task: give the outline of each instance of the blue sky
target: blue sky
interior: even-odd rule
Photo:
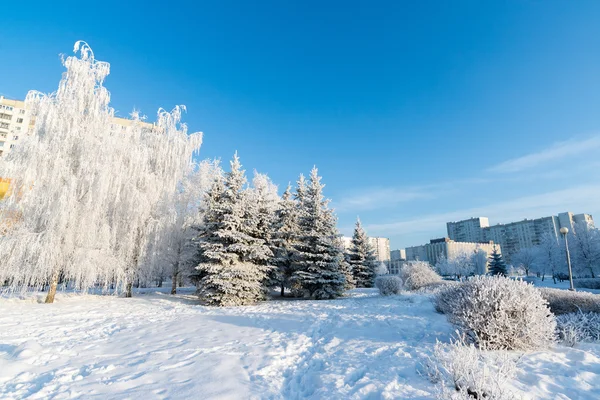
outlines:
[[[393,248],[420,244],[445,234],[445,221],[488,215],[492,223],[545,216],[567,210],[600,214],[600,1],[489,1],[334,1],[92,2],[10,2],[3,5],[3,21],[0,30],[0,95],[22,99],[28,90],[54,91],[62,71],[59,53],[69,54],[76,39],[90,43],[98,59],[110,62],[113,70],[106,82],[118,114],[125,116],[135,107],[153,119],[157,108],[185,104],[189,111],[184,117],[191,130],[206,134],[200,156],[228,160],[237,149],[245,168],[268,173],[281,188],[317,164],[338,214],[340,229],[348,235],[358,214],[371,234],[389,237]]]

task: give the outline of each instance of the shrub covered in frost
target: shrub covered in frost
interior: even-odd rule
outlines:
[[[395,294],[399,294],[402,288],[402,280],[397,276],[378,276],[375,280],[375,285],[379,290],[381,295],[386,296]]]
[[[554,339],[556,324],[555,318],[541,294],[533,285],[497,276],[477,276],[471,280],[442,291],[434,299],[437,310],[446,314],[450,322],[454,324],[473,342],[481,347],[492,350],[500,349],[517,350],[526,350],[547,347]]]
[[[412,261],[405,264],[400,271],[400,276],[407,290],[417,290],[429,285],[436,283],[441,282],[442,278],[430,267],[429,263],[421,261]]]
[[[578,312],[593,312],[600,313],[600,295],[584,292],[575,292],[566,290],[550,288],[541,288],[540,291],[542,295],[548,302],[550,309],[555,315],[559,315]]]
[[[517,398],[510,389],[508,383],[516,376],[517,364],[515,358],[505,351],[497,352],[485,352],[466,342],[464,338],[460,338],[448,344],[437,342],[434,348],[433,356],[425,364],[426,371],[430,380],[438,385],[437,398],[445,400],[481,399],[508,400]]]
[[[425,294],[436,294],[451,287],[453,287],[461,284],[461,281],[447,280],[443,280],[441,281],[432,283],[422,287],[417,291]]]
[[[580,279],[577,279],[573,280],[574,287],[579,288],[596,289],[600,289],[600,278],[584,278]]]
[[[565,314],[557,317],[557,332],[559,340],[568,345],[573,346],[580,342],[595,342],[600,341],[600,314],[596,313],[588,313],[578,312],[576,313]]]

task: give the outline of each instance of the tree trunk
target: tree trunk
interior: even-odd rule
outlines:
[[[171,294],[175,296],[177,289],[177,284],[179,276],[179,263],[177,260],[173,266],[172,283]]]
[[[284,285],[282,282],[281,287],[281,297],[285,297],[284,294]]]
[[[59,270],[56,270],[52,275],[47,296],[46,295],[45,303],[49,304],[54,302],[54,300],[57,288],[59,277]]]
[[[131,298],[132,296],[132,283],[130,282],[129,281],[126,285],[126,290],[125,297],[127,298]]]
[[[159,278],[157,283],[157,287],[160,288],[162,288],[163,284],[163,279],[161,278]]]

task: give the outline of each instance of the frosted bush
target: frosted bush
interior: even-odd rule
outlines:
[[[548,301],[550,309],[555,315],[559,315],[578,312],[593,312],[600,313],[600,295],[584,292],[577,292],[559,289],[549,288],[541,288],[540,291],[543,297]]]
[[[579,288],[596,289],[600,289],[600,278],[584,278],[580,279],[576,279],[573,281],[574,287]]]
[[[430,380],[438,385],[437,398],[441,400],[484,399],[502,400],[517,399],[515,395],[509,388],[510,381],[516,376],[517,366],[516,360],[506,351],[494,352],[483,351],[468,343],[463,336],[446,344],[437,342],[434,348],[433,357],[428,360],[425,366]]]
[[[425,294],[436,294],[451,287],[453,287],[461,284],[461,282],[452,280],[444,280],[432,283],[422,287],[417,291]]]
[[[390,295],[399,294],[402,289],[402,280],[397,276],[380,276],[375,279],[375,285],[379,290],[381,295],[386,296]]]
[[[400,271],[400,277],[403,282],[406,289],[409,290],[417,290],[429,285],[440,282],[442,281],[441,277],[433,270],[427,262],[417,261],[413,261],[405,264]]]
[[[596,342],[600,341],[600,314],[596,313],[590,313],[578,312],[576,313],[565,314],[557,317],[557,329],[558,339],[566,345],[573,346],[580,342]]]
[[[465,334],[468,339],[479,346],[489,349],[527,350],[547,347],[554,339],[556,324],[555,318],[548,307],[547,302],[534,286],[521,281],[517,281],[502,277],[478,276],[469,281],[443,291],[438,294],[434,300],[437,310],[446,314],[450,322],[454,324]]]

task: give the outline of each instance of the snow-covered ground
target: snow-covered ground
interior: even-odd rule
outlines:
[[[93,398],[170,399],[189,398],[216,399],[431,399],[435,386],[419,374],[420,364],[431,351],[436,339],[447,342],[453,330],[442,315],[436,314],[427,296],[416,294],[380,297],[375,290],[354,290],[347,298],[329,301],[276,300],[249,307],[211,308],[200,306],[190,293],[172,296],[151,290],[130,299],[107,296],[76,296],[59,293],[55,305],[38,304],[34,299],[0,299],[0,399]],[[600,399],[600,345],[585,344],[573,349],[558,346],[550,351],[527,354],[522,357],[516,387],[527,393],[527,398],[566,399]]]

